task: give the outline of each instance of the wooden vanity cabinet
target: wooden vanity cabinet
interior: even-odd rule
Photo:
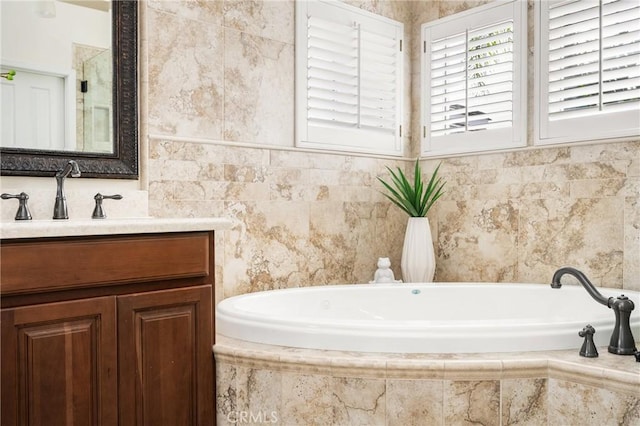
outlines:
[[[179,233],[3,240],[0,247],[1,358],[1,425],[210,425],[214,423],[213,402],[214,377],[212,356],[213,332],[213,232]]]

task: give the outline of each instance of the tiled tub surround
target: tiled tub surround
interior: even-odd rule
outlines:
[[[377,257],[389,256],[397,277],[406,218],[381,195],[377,176],[386,175],[385,167],[405,167],[410,174],[412,161],[298,150],[294,142],[294,1],[232,1],[182,2],[149,0],[142,5],[142,52],[154,52],[143,57],[142,96],[149,110],[141,115],[148,140],[149,215],[161,217],[231,216],[235,228],[218,239],[217,294],[223,297],[268,289],[332,283],[369,282],[375,271]],[[429,215],[437,254],[436,281],[546,282],[558,266],[571,265],[583,270],[599,286],[640,290],[640,235],[640,141],[542,148],[423,161],[423,170],[430,173],[440,160],[448,191]],[[419,142],[420,24],[482,4],[485,0],[445,1],[411,1],[355,0],[348,3],[405,23],[405,83],[406,156],[417,156]]]
[[[599,348],[600,358],[581,358],[576,351],[448,355],[424,354],[403,355],[314,350],[256,344],[217,336],[214,350],[216,361],[216,396],[218,425],[232,424],[242,415],[262,416],[283,425],[315,424],[320,425],[437,425],[460,424],[507,425],[634,425],[640,423],[640,364],[631,356],[608,355],[606,348]]]
[[[149,109],[140,118],[148,134],[149,215],[169,217],[231,216],[234,229],[216,235],[216,294],[223,297],[268,289],[335,283],[369,282],[375,270],[375,258],[388,256],[397,275],[406,218],[381,196],[376,178],[386,173],[384,166],[411,168],[411,161],[301,151],[294,148],[293,100],[294,60],[293,1],[148,2],[143,4],[142,97]],[[640,290],[640,183],[640,141],[537,149],[443,159],[441,169],[449,181],[446,194],[430,215],[438,259],[436,277],[437,281],[545,282],[560,265],[574,265],[585,271],[596,285]],[[547,417],[558,424],[605,424],[613,413],[632,413],[610,424],[638,422],[637,399],[628,400],[639,387],[600,388],[610,376],[638,377],[638,371],[600,370],[606,359],[633,364],[630,357],[614,357],[601,350],[598,360],[578,360],[577,351],[566,354],[570,361],[533,354],[534,365],[523,375],[513,364],[532,355],[490,358],[489,375],[462,373],[448,375],[443,357],[427,357],[427,366],[402,355],[396,360],[366,355],[315,352],[231,343],[220,338],[216,349],[218,361],[218,421],[224,425],[227,414],[244,410],[276,410],[284,424],[329,423],[351,418],[359,424],[385,424],[387,417],[402,425],[443,423],[448,413],[459,414],[453,423],[471,423],[471,418],[482,420],[485,405],[495,413],[486,424],[500,424],[500,407],[510,413],[502,424],[545,424]],[[406,44],[412,46],[406,69],[408,135],[406,156],[416,156],[418,149],[419,107],[419,24],[486,2],[482,0],[409,2],[358,0],[350,3],[405,22]],[[598,366],[591,382],[579,368],[561,374],[551,365],[569,367],[584,364]],[[484,358],[465,356],[451,361],[475,364]],[[408,366],[391,376],[389,370],[400,361]],[[430,172],[437,160],[424,161],[423,169]],[[438,375],[429,377],[436,362]],[[358,395],[366,396],[367,404],[360,403]]]

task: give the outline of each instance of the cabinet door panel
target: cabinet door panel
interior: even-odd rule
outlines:
[[[2,310],[2,425],[113,425],[117,424],[116,340],[115,297],[107,297],[78,301],[54,303]]]
[[[199,287],[144,293],[118,297],[119,356],[120,364],[120,423],[130,425],[158,425],[162,424],[189,425],[206,425],[212,423],[213,401],[211,286]]]

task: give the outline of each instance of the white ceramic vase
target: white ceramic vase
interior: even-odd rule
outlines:
[[[408,220],[404,241],[401,263],[402,276],[404,283],[411,283],[432,282],[435,274],[435,256],[431,232],[428,217],[410,217]]]

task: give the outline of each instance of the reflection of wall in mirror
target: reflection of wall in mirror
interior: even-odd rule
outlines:
[[[57,69],[70,68],[72,64],[73,52],[73,43],[106,49],[111,47],[111,24],[110,13],[56,1],[55,6],[56,13],[54,18],[43,18],[35,13],[35,1],[27,1],[1,0],[0,5],[2,11],[1,18],[2,58],[15,62],[36,64],[42,66],[48,65]]]
[[[65,2],[49,0],[44,1],[2,0],[0,4],[1,10],[1,47],[2,63],[19,64],[27,69],[48,70],[55,70],[58,75],[61,70],[69,70],[63,74],[71,73],[72,68],[77,71],[78,80],[82,77],[82,70],[77,68],[74,55],[76,46],[89,46],[99,53],[111,48],[111,13],[87,7],[83,7]],[[82,150],[84,143],[72,123],[65,136],[64,147],[55,146],[50,149],[61,149]],[[45,2],[53,12],[44,17],[40,10]],[[69,147],[69,140],[77,140],[79,144]],[[110,103],[101,106],[111,110]],[[111,85],[107,90],[111,95]],[[106,149],[110,152],[112,144]],[[8,146],[3,141],[1,146]],[[79,86],[79,80],[74,85]]]
[[[113,134],[111,101],[112,97],[112,49],[101,49],[80,45],[74,45],[74,68],[77,74],[76,97],[76,128],[77,150],[88,152],[113,152]]]

